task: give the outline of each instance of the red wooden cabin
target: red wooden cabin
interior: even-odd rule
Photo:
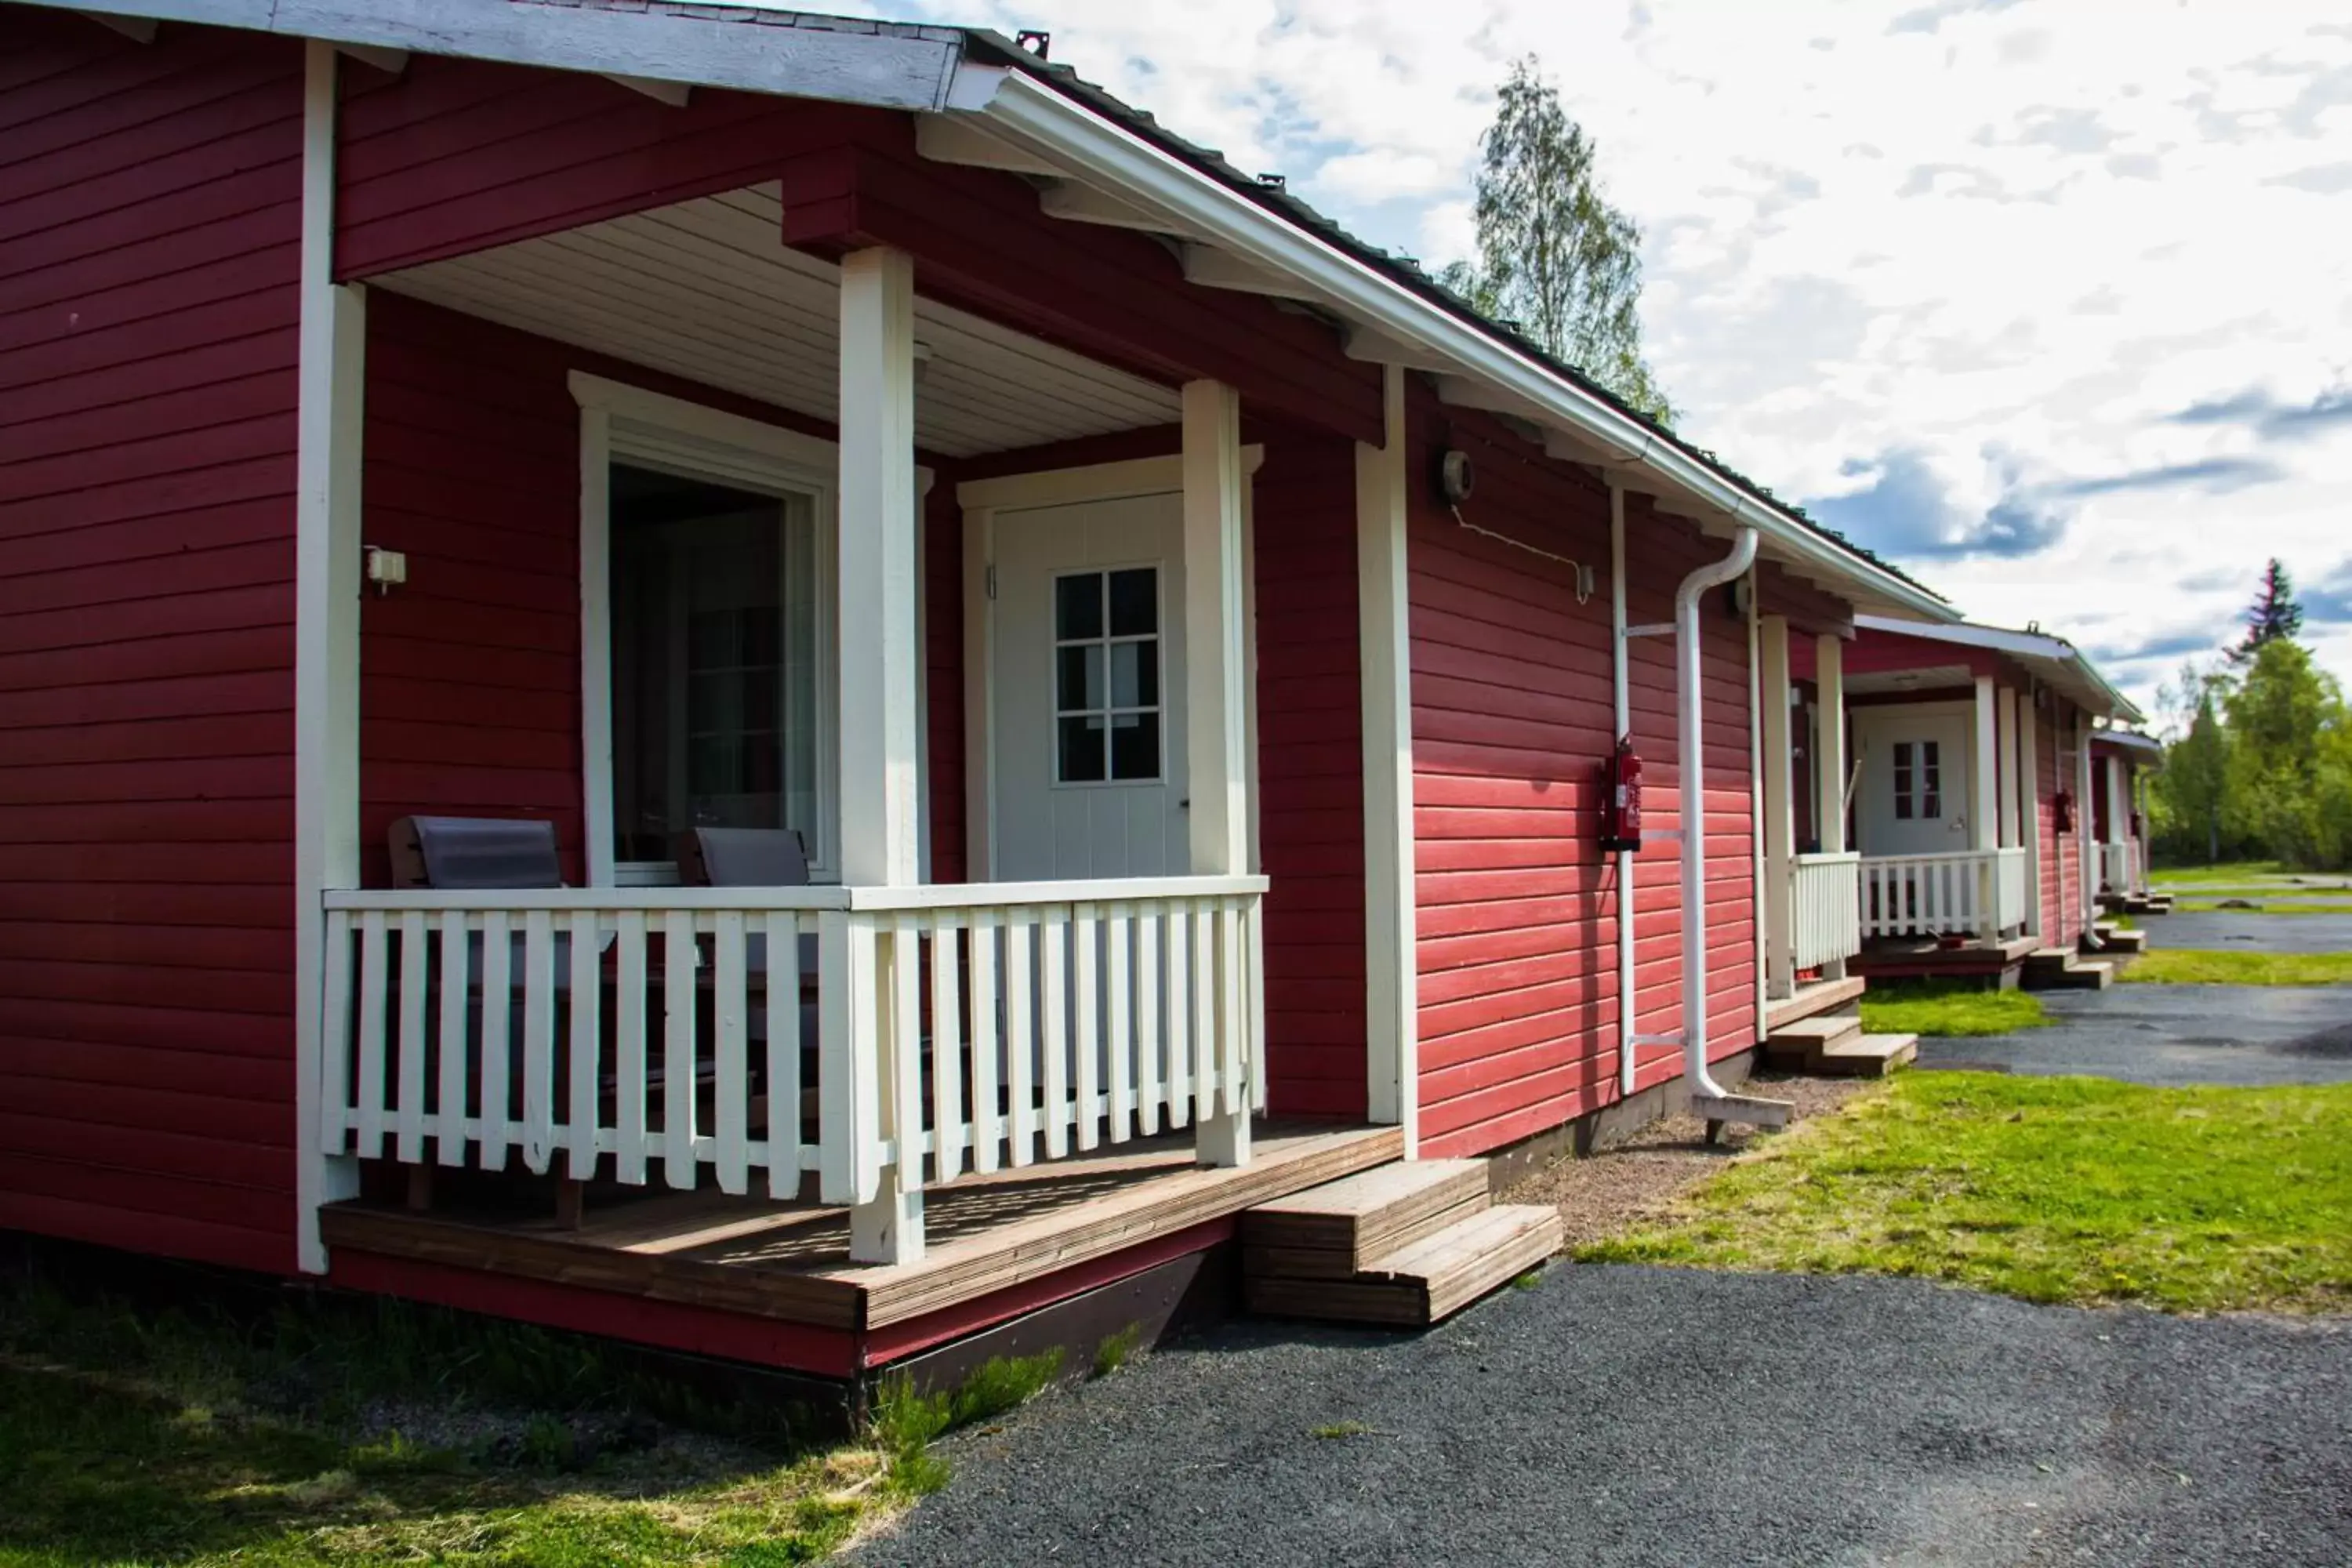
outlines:
[[[1381,1162],[1505,1151],[1633,1099],[1735,1086],[1767,1002],[1759,930],[1789,918],[1758,825],[1788,806],[1787,651],[1839,647],[1859,612],[1942,624],[1955,612],[1289,199],[992,34],[697,7],[418,0],[382,14],[275,0],[119,0],[89,7],[0,6],[0,1226],[271,1271],[844,1377],[1206,1254],[1249,1205]],[[551,822],[562,887],[394,887],[387,836],[410,816]],[[813,865],[803,887],[680,887],[677,840],[703,826],[798,831]],[[1613,852],[1605,773],[1621,739],[1643,766],[1639,848]]]

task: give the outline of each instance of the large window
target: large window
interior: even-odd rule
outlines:
[[[1162,707],[1160,651],[1160,573],[1155,566],[1071,573],[1055,578],[1055,782],[1060,784],[1158,782],[1162,775]]]
[[[814,493],[766,493],[641,464],[615,462],[610,468],[611,634],[614,861],[623,868],[650,868],[673,861],[677,837],[695,826],[793,827],[820,858],[825,846],[822,699],[831,689],[823,655],[818,504]]]

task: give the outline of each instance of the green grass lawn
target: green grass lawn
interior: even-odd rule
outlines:
[[[1866,1032],[1951,1037],[2000,1035],[2043,1026],[2050,1021],[2038,996],[2020,991],[2000,991],[1958,986],[1948,982],[1874,982],[1860,1002],[1863,1026]]]
[[[308,1300],[257,1313],[211,1307],[163,1310],[74,1290],[37,1271],[0,1275],[0,1568],[64,1568],[65,1564],[338,1565],[404,1561],[486,1568],[585,1568],[604,1564],[784,1564],[815,1561],[940,1483],[946,1472],[929,1447],[949,1426],[1010,1408],[1052,1380],[1059,1356],[992,1363],[961,1394],[924,1399],[900,1388],[885,1396],[873,1425],[850,1442],[800,1437],[782,1403],[751,1391],[737,1409],[703,1405],[666,1378],[620,1371],[591,1342],[390,1303]]]
[[[1788,1271],[1880,1273],[1933,1279],[2043,1302],[2139,1304],[2179,1312],[2252,1309],[2323,1313],[2352,1309],[2352,1086],[2159,1089],[2094,1079],[1914,1072],[1732,1163],[1654,1227],[1580,1248],[1579,1259]]]
[[[2252,909],[2223,909],[2219,900],[2182,899],[2175,901],[2174,913],[2206,913],[2214,912],[2272,915],[2352,915],[2352,902],[2290,902],[2264,901],[2261,894],[2252,894],[2248,898],[2259,907]]]
[[[2161,886],[2224,883],[2258,883],[2263,879],[2287,875],[2285,868],[2277,861],[2248,861],[2194,867],[2152,868],[2149,877],[2151,883]]]
[[[2117,978],[2128,983],[2239,984],[2245,985],[2317,985],[2352,984],[2352,952],[2311,953],[2159,949],[2147,952],[2122,968]]]

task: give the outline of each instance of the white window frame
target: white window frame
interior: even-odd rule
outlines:
[[[1047,727],[1049,787],[1055,790],[1081,790],[1158,788],[1171,786],[1168,745],[1166,665],[1164,656],[1168,607],[1165,597],[1167,576],[1164,560],[1155,560],[1058,569],[1050,574],[1056,589],[1051,602],[1058,616],[1058,583],[1068,577],[1095,576],[1104,580],[1107,599],[1108,576],[1120,572],[1145,569],[1154,573],[1155,624],[1150,635],[1111,636],[1106,602],[1103,635],[1095,638],[1066,641],[1059,637],[1057,621],[1045,627],[1055,656],[1048,663],[1055,687],[1051,696],[1051,721]],[[1091,646],[1104,649],[1105,705],[1099,710],[1071,710],[1075,712],[1100,711],[1105,720],[1105,778],[1092,780],[1068,780],[1061,777],[1059,739],[1060,719],[1065,716],[1059,703],[1059,650],[1066,646]],[[1147,778],[1110,777],[1111,720],[1119,712],[1150,712],[1160,720],[1158,754],[1154,773]],[[1157,700],[1148,709],[1136,707],[1121,710],[1110,701],[1110,649],[1118,644],[1148,641],[1155,645]]]
[[[811,498],[815,513],[814,569],[822,587],[817,594],[816,826],[808,848],[812,881],[838,879],[838,703],[836,581],[838,448],[835,443],[575,370],[568,381],[582,411],[580,563],[583,756],[585,858],[590,886],[674,886],[678,875],[675,861],[617,861],[614,855],[614,746],[613,725],[609,471],[615,460],[768,494]]]

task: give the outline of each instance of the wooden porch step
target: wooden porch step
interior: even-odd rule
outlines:
[[[1771,1066],[1806,1072],[1815,1071],[1824,1053],[1832,1047],[1851,1043],[1863,1037],[1860,1018],[1851,1014],[1827,1014],[1803,1018],[1773,1027],[1765,1043],[1765,1058]]]
[[[1342,1280],[1246,1274],[1245,1295],[1250,1310],[1266,1314],[1412,1328],[1430,1326],[1540,1264],[1560,1247],[1564,1237],[1558,1210],[1550,1205],[1498,1205],[1483,1208],[1379,1259],[1376,1265]]]
[[[2117,965],[2115,962],[2096,959],[2084,959],[2063,949],[2042,949],[2030,955],[2021,977],[2024,987],[2031,990],[2083,989],[2105,989],[2113,983]]]
[[[1767,1013],[1767,1035],[1776,1033],[1785,1025],[1836,1009],[1858,1000],[1866,991],[1867,980],[1859,974],[1838,980],[1823,980],[1799,984],[1793,995],[1769,1003]]]
[[[2136,955],[2146,951],[2147,932],[2137,930],[2127,930],[2105,922],[2101,922],[2094,928],[2103,945],[2099,951],[2104,954]]]
[[[1916,1034],[1861,1034],[1853,1039],[1823,1048],[1814,1070],[1827,1076],[1885,1078],[1910,1064],[1917,1056]]]
[[[1378,1260],[1488,1207],[1489,1173],[1486,1162],[1465,1159],[1400,1163],[1368,1171],[1262,1205],[1243,1215],[1241,1229],[1245,1268],[1253,1276],[1343,1280],[1370,1267]]]

